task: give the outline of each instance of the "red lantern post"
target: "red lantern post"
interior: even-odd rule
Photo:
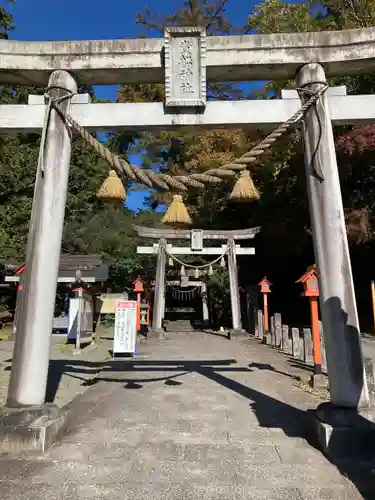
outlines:
[[[138,294],[137,295],[137,317],[136,330],[140,332],[141,324],[141,293],[144,292],[144,284],[143,280],[139,277],[133,282],[133,292]]]
[[[258,285],[259,287],[260,285],[260,291],[263,295],[263,302],[264,324],[264,328],[265,332],[269,332],[269,320],[268,305],[268,301],[267,294],[271,292],[270,287],[272,284],[265,276]]]
[[[150,324],[150,308],[149,304],[147,304],[148,308],[147,306],[146,319],[146,325],[149,326]]]
[[[314,367],[314,375],[321,375],[322,371],[321,362],[321,354],[320,339],[319,322],[318,299],[319,295],[318,280],[315,265],[309,267],[302,277],[295,283],[301,283],[304,287],[304,291],[301,296],[309,297],[311,314],[311,323],[313,347]]]

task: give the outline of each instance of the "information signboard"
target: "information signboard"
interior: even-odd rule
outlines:
[[[114,335],[113,354],[129,353],[135,356],[136,344],[136,330],[137,308],[137,301],[117,301],[116,303],[115,324]]]

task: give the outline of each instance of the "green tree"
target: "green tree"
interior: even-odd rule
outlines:
[[[137,255],[136,250],[137,245],[143,245],[148,243],[137,237],[133,228],[133,224],[157,226],[160,216],[151,212],[142,212],[136,215],[119,204],[115,205],[105,204],[98,210],[93,210],[80,220],[72,220],[65,225],[64,238],[64,251],[73,254],[91,254],[100,255],[110,267],[110,281],[113,288],[130,290],[132,281],[139,275],[146,279],[154,279],[155,256],[147,256]]]
[[[297,268],[302,270],[313,261],[310,225],[306,196],[306,191],[302,166],[303,160],[298,131],[294,136],[293,155],[286,159],[285,167],[273,181],[263,186],[263,195],[254,213],[254,219],[263,226],[262,234],[260,239],[262,256],[257,255],[257,265],[264,268],[272,281],[285,283],[292,272],[298,278]],[[372,125],[363,127],[338,127],[334,129],[336,139],[339,170],[343,200],[347,223],[347,230],[351,247],[351,256],[360,315],[363,325],[368,322],[370,311],[369,297],[367,292],[369,271],[372,267],[372,256],[375,245],[373,235],[374,181],[375,150]],[[271,0],[259,4],[249,16],[247,30],[253,33],[288,32],[351,29],[374,25],[375,3],[358,0],[332,0],[321,2],[310,2],[299,4]],[[374,73],[347,77],[336,77],[329,80],[330,85],[346,84],[348,93],[373,93],[375,89]],[[286,85],[295,85],[295,82],[273,82],[267,84],[267,88],[279,89]],[[285,146],[280,152],[280,158],[285,160],[286,144],[281,144]],[[284,296],[292,296],[284,291]],[[295,307],[292,315],[296,314]]]
[[[12,14],[8,11],[6,7],[10,4],[14,4],[16,0],[3,0],[3,6],[0,6],[0,38],[5,39],[3,38],[8,39],[9,31],[14,27]]]
[[[116,206],[104,204],[97,198],[97,192],[108,171],[108,165],[80,138],[74,136],[71,161],[65,218],[65,225],[62,251],[74,253],[95,253],[103,257],[111,267],[111,278],[114,283],[124,287],[129,285],[134,274],[142,273],[142,266],[147,266],[147,260],[141,260],[135,253],[136,242],[132,226],[137,220],[135,216],[120,204]],[[1,134],[0,139],[0,216],[1,220],[0,237],[0,257],[3,262],[8,260],[19,261],[24,259],[26,247],[40,142],[40,134]],[[27,104],[28,94],[43,94],[44,89],[7,85],[2,85],[0,89],[0,104]],[[13,24],[12,16],[4,8],[0,8],[0,25],[4,30],[4,38]],[[159,216],[142,214],[138,219],[155,222],[159,220]],[[88,92],[95,101],[95,97],[92,87],[80,86],[79,92]]]
[[[211,307],[211,311],[213,322],[216,328],[225,327],[231,327],[231,309],[230,296],[228,292],[229,288],[229,275],[227,269],[220,268],[219,266],[215,266],[213,276],[209,279],[207,284],[209,300]]]

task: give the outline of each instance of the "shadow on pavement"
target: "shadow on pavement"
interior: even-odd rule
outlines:
[[[254,368],[258,370],[264,370],[272,372],[277,373],[290,378],[294,379],[298,378],[295,375],[281,371],[276,369],[273,365],[269,364],[259,363],[253,362],[247,366],[249,366],[249,368]]]
[[[197,373],[246,398],[250,401],[250,408],[255,414],[261,427],[280,429],[289,437],[302,437],[312,446],[317,447],[310,435],[311,423],[311,412],[307,412],[272,397],[230,378],[230,374],[245,372],[250,373],[255,370],[265,370],[291,377],[292,375],[276,370],[272,365],[253,362],[247,367],[232,366],[236,363],[236,359],[208,360],[110,360],[106,362],[94,362],[68,359],[66,360],[51,360],[47,389],[46,402],[53,402],[56,393],[63,373],[82,380],[82,385],[94,386],[100,382],[123,384],[125,389],[132,390],[141,390],[144,384],[163,380],[167,386],[177,386],[183,384],[183,377],[193,372]],[[331,460],[341,473],[353,482],[364,499],[371,500],[375,499],[375,468],[370,464],[366,467],[358,466],[347,460]],[[91,380],[86,380],[83,376],[92,375]],[[120,373],[128,376],[119,376]],[[157,376],[146,376],[153,374]]]

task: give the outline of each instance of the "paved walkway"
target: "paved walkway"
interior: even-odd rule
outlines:
[[[136,362],[116,360],[106,364],[97,381],[72,408],[70,432],[45,455],[34,458],[10,459],[4,455],[0,460],[0,491],[2,500],[66,499],[157,500],[309,500],[374,498],[374,496],[362,496],[349,480],[303,439],[306,425],[306,409],[315,407],[318,401],[294,385],[290,373],[299,369],[290,367],[285,356],[253,341],[244,344],[196,332],[191,334],[176,334],[167,341],[141,344]],[[97,364],[82,364],[77,360],[75,376],[97,369]]]

